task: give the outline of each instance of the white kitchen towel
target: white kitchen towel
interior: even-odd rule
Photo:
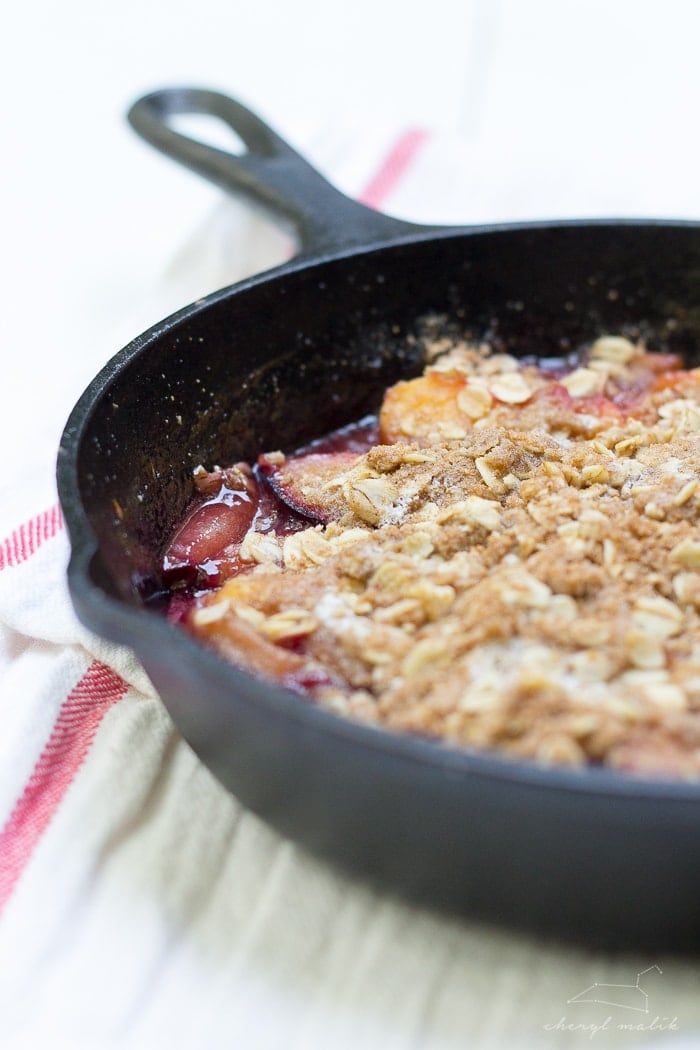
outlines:
[[[182,741],[135,658],[78,625],[64,583],[69,549],[52,482],[55,447],[43,440],[24,457],[37,466],[29,478],[20,463],[5,465],[0,504],[0,949],[0,1046],[9,1049],[44,1046],[90,1050],[204,1047],[303,1050],[516,1048],[695,1046],[700,1025],[700,964],[680,957],[609,956],[418,909],[336,872],[276,835],[223,790]],[[466,221],[507,217],[508,205],[490,182],[492,197],[473,203],[472,147],[410,130],[365,129],[361,137],[328,128],[307,144],[337,181],[367,202],[420,221]],[[152,313],[277,261],[289,250],[289,244],[238,205],[228,203],[188,239],[148,304]],[[633,986],[641,972],[648,1012],[633,1012],[620,1001],[569,1002],[594,985]],[[535,193],[526,198],[534,215],[545,206]]]

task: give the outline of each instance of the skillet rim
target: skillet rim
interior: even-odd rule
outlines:
[[[680,806],[700,802],[700,780],[674,780],[635,775],[587,765],[577,769],[510,758],[495,751],[476,751],[440,740],[390,730],[342,717],[308,701],[291,689],[273,684],[230,663],[161,616],[109,595],[91,578],[91,566],[100,549],[80,495],[78,469],[83,433],[114,379],[162,337],[218,303],[288,275],[399,246],[467,237],[569,228],[606,227],[700,229],[700,221],[680,219],[604,218],[524,221],[455,227],[415,227],[403,233],[367,244],[326,251],[302,252],[287,262],[202,296],[152,325],[115,354],[92,379],[72,409],[60,440],[56,471],[59,499],[66,523],[71,550],[67,572],[70,595],[78,617],[88,629],[132,649],[141,664],[145,638],[171,644],[176,640],[184,657],[206,668],[219,684],[231,686],[238,678],[280,717],[292,723],[301,723],[323,736],[332,736],[349,746],[378,751],[406,763],[414,763],[452,777],[483,779],[563,794],[603,796],[628,804],[667,803]],[[236,703],[252,703],[244,691],[236,697]],[[167,699],[157,692],[160,701],[169,710]],[[147,617],[151,627],[147,633],[142,629]]]

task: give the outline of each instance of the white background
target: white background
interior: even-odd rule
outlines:
[[[3,102],[2,266],[0,440],[33,471],[46,472],[67,413],[86,382],[120,346],[160,316],[237,275],[226,273],[225,246],[211,221],[220,192],[155,154],[128,129],[123,116],[131,100],[148,89],[171,84],[209,85],[241,97],[342,185],[355,190],[347,145],[380,127],[420,126],[462,139],[471,161],[447,210],[438,194],[415,219],[464,222],[518,216],[646,214],[700,218],[698,122],[700,6],[689,0],[660,3],[647,0],[382,0],[257,0],[124,0],[118,5],[43,1],[11,5],[4,15],[1,72]],[[208,217],[216,261],[186,254]]]

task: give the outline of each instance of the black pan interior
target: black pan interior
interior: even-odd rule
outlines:
[[[694,363],[700,342],[700,232],[688,226],[600,225],[533,228],[435,237],[353,255],[253,282],[245,291],[221,294],[203,306],[190,308],[178,322],[168,323],[105,382],[80,445],[80,490],[89,519],[97,533],[110,580],[122,596],[132,595],[134,580],[147,590],[157,577],[157,553],[190,499],[192,468],[255,458],[261,450],[291,449],[376,408],[386,385],[421,370],[425,336],[443,331],[492,340],[511,352],[559,355],[606,332],[642,333],[652,347],[677,350]]]

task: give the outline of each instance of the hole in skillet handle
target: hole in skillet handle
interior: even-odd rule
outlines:
[[[244,141],[229,124],[209,114],[176,114],[168,120],[169,126],[182,136],[227,153],[240,157],[246,154],[247,149]]]
[[[165,88],[138,99],[129,111],[128,120],[139,135],[160,151],[230,192],[243,197],[295,232],[301,256],[313,258],[357,245],[365,247],[386,242],[430,228],[418,226],[377,212],[347,197],[328,182],[322,175],[261,119],[237,101],[217,92],[198,88]],[[192,131],[192,121],[206,120],[209,124],[206,142],[182,132],[183,117]],[[211,141],[230,143],[230,131],[245,148],[244,152],[221,149]],[[211,134],[214,122],[229,131]]]

